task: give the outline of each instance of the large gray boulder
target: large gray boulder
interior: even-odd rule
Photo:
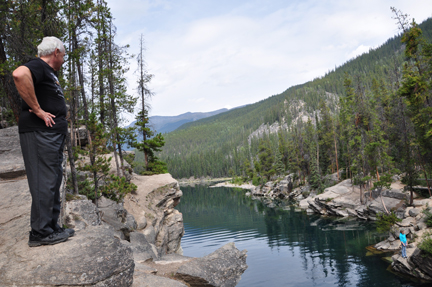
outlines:
[[[133,216],[124,209],[123,205],[107,198],[102,196],[98,200],[98,209],[100,213],[100,217],[102,222],[114,228],[117,234],[121,234],[122,238],[129,238],[130,233],[137,229],[137,224]]]
[[[420,208],[413,208],[411,209],[410,209],[408,213],[409,213],[409,216],[414,217],[415,217],[421,213],[422,211],[422,209]]]
[[[84,196],[81,196],[80,199],[72,200],[66,202],[65,207],[66,210],[65,223],[68,227],[73,228],[77,231],[86,229],[87,227],[100,225],[101,222],[98,210],[94,204]]]
[[[30,229],[30,210],[31,198],[26,179],[7,182],[0,182],[0,225],[2,232],[0,232],[0,286],[4,287],[13,286],[37,286],[41,287],[56,286],[131,286],[133,278],[134,262],[131,248],[121,243],[119,239],[115,237],[113,231],[102,226],[88,226],[83,230],[76,232],[76,235],[65,242],[50,246],[43,246],[30,248],[27,243]]]
[[[381,196],[385,197],[389,197],[391,198],[403,200],[408,199],[409,195],[408,193],[403,193],[402,191],[394,189],[388,190],[389,189],[381,191]]]
[[[9,179],[18,177],[26,174],[24,163],[22,156],[17,126],[9,128],[1,129],[0,130],[0,179]]]
[[[144,176],[134,175],[132,181],[138,187],[135,194],[129,194],[125,196],[124,207],[137,221],[137,230],[144,235],[148,242],[155,245],[157,249],[158,256],[171,253],[182,253],[181,244],[181,239],[184,233],[183,217],[181,213],[174,208],[180,201],[182,194],[177,181],[169,174],[159,174],[161,175]]]
[[[432,279],[432,260],[429,256],[425,256],[425,254],[417,248],[407,248],[407,259],[403,258],[400,254],[396,254],[392,256],[392,267],[395,271],[415,277],[426,280],[431,281]]]
[[[228,243],[214,252],[204,257],[186,263],[177,270],[175,277],[187,282],[191,286],[202,286],[229,287],[236,286],[241,278],[241,276],[247,268],[246,261],[246,250],[240,251],[235,247],[234,243]]]
[[[153,249],[153,247],[147,240],[144,234],[137,232],[133,232],[131,233],[130,234],[130,242],[134,256],[135,261],[145,261],[149,259],[153,259],[154,260],[158,259],[157,254],[157,250]]]
[[[418,269],[422,271],[421,274],[422,272],[425,276],[422,278],[425,279],[432,280],[432,259],[430,255],[431,254],[424,254],[426,253],[420,250],[421,249],[416,248],[411,257],[411,261]]]
[[[403,200],[387,197],[379,197],[375,199],[374,199],[368,207],[368,212],[370,216],[376,216],[380,213],[387,213],[386,208],[388,211],[397,209],[398,206],[401,205],[401,200],[403,203]],[[383,204],[384,201],[384,206]]]

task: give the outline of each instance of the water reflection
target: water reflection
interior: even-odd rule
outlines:
[[[186,233],[182,241],[184,254],[190,256],[204,256],[232,240],[240,250],[248,249],[247,263],[249,267],[243,275],[238,286],[421,286],[408,280],[400,278],[385,270],[390,265],[379,256],[368,256],[365,247],[378,242],[381,238],[375,233],[372,225],[362,221],[325,218],[315,215],[311,216],[304,213],[295,212],[294,208],[283,202],[276,203],[276,208],[267,208],[268,202],[254,200],[244,196],[244,191],[225,188],[209,188],[205,186],[182,187],[184,195],[178,208],[183,214]]]

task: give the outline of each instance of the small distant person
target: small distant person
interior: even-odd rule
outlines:
[[[66,241],[69,237],[74,235],[74,230],[62,228],[57,224],[61,208],[59,191],[63,172],[62,167],[64,143],[68,127],[66,117],[67,110],[62,89],[55,72],[59,70],[64,62],[65,50],[63,43],[57,37],[44,37],[38,48],[38,57],[19,67],[12,73],[16,87],[23,100],[19,121],[19,128],[20,142],[30,191],[32,199],[31,212],[31,228],[28,245],[32,247],[43,245],[51,245]]]
[[[400,232],[399,238],[400,238],[402,249],[401,251],[402,255],[403,258],[407,258],[406,252],[406,248],[407,242],[406,235],[404,234],[404,230],[401,229]]]

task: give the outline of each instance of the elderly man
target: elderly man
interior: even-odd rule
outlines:
[[[62,42],[57,37],[44,37],[38,48],[38,57],[19,67],[13,73],[14,81],[18,91],[23,100],[19,123],[20,142],[26,170],[30,192],[32,197],[31,214],[31,229],[28,243],[30,247],[45,245],[51,245],[65,241],[75,233],[73,229],[63,229],[57,223],[60,212],[60,195],[59,190],[62,179],[62,166],[64,142],[67,131],[67,123],[66,116],[67,110],[61,86],[55,74],[61,67],[64,61],[65,49]]]

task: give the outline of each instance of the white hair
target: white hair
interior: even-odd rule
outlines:
[[[58,48],[61,52],[65,52],[65,49],[63,44],[61,40],[55,37],[51,36],[52,37],[44,37],[41,43],[37,46],[38,50],[38,55],[39,57],[51,55]]]

